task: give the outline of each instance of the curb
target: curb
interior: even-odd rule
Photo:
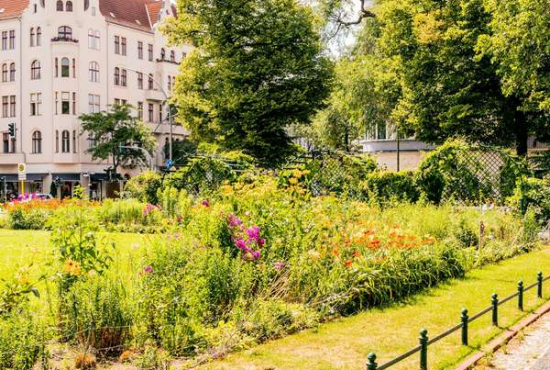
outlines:
[[[486,345],[484,348],[468,358],[455,368],[455,370],[470,370],[483,358],[493,353],[505,345],[521,331],[535,322],[550,311],[550,302],[547,303],[509,329],[505,331]]]

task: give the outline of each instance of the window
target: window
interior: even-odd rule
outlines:
[[[77,113],[77,109],[76,107],[77,103],[76,94],[74,91],[72,94],[72,109],[73,115],[76,115]]]
[[[100,96],[98,95],[90,94],[89,97],[89,112],[90,114],[95,113],[99,113],[100,111]]]
[[[138,42],[138,59],[142,60],[143,58],[143,42],[139,41]]]
[[[58,0],[56,4],[56,10],[59,11],[63,11],[64,9],[64,5],[62,0]]]
[[[67,1],[66,4],[66,11],[68,12],[72,12],[73,10],[73,5],[71,1]]]
[[[122,37],[121,40],[121,54],[124,56],[128,55],[127,54],[127,39],[124,37]]]
[[[59,153],[59,132],[60,131],[56,130],[55,135],[55,141],[56,153]]]
[[[143,120],[143,102],[138,102],[138,118],[139,120]]]
[[[2,117],[5,118],[11,118],[16,117],[16,98],[15,94],[10,96],[3,96],[2,99]]]
[[[68,130],[64,130],[62,133],[62,153],[70,153],[70,134]]]
[[[73,78],[76,78],[76,61],[73,57],[72,62],[72,72]]]
[[[35,131],[32,135],[32,153],[34,154],[38,154],[42,153],[42,135],[40,131]]]
[[[41,115],[42,94],[40,93],[31,93],[30,98],[30,115],[33,116],[37,116]]]
[[[11,50],[15,49],[15,32],[14,30],[10,30],[9,33],[9,46]]]
[[[117,67],[115,67],[114,76],[114,83],[116,86],[120,85],[120,69]]]
[[[115,36],[115,54],[120,54],[120,38],[119,36]]]
[[[41,65],[40,61],[36,60],[32,62],[31,67],[31,79],[33,80],[37,80],[41,79]]]
[[[96,82],[96,83],[100,81],[100,77],[99,64],[96,62],[90,62],[89,69],[89,81],[92,82]]]
[[[73,145],[73,153],[77,153],[77,137],[76,130],[73,130],[72,136],[73,140],[72,147]]]
[[[61,61],[61,77],[70,77],[70,60],[67,58],[62,58]]]
[[[16,68],[15,63],[11,63],[10,66],[10,81],[13,82],[16,80]]]
[[[154,51],[153,46],[152,44],[148,44],[148,59],[149,61],[153,61],[154,57]]]
[[[41,28],[42,27],[37,27],[36,32],[36,46],[41,46],[42,33]]]
[[[72,39],[72,28],[67,26],[62,26],[58,28],[58,38],[62,40],[68,40]]]
[[[9,153],[9,144],[10,140],[9,139],[9,135],[8,133],[4,133],[3,136],[3,153]]]
[[[8,64],[6,63],[2,65],[2,82],[8,82]]]
[[[88,33],[88,43],[89,49],[99,50],[100,48],[100,33],[99,31],[95,31],[90,29]]]
[[[143,81],[144,83],[143,77],[143,73],[139,72],[137,73],[138,79],[138,89],[143,89]]]
[[[84,0],[84,10],[86,11],[88,10],[90,5],[90,1],[88,0]]]
[[[173,49],[170,54],[170,61],[175,63],[176,61],[175,52]]]
[[[166,52],[164,48],[162,48],[161,51],[161,60],[165,60],[166,54]]]
[[[32,28],[30,30],[30,46],[33,47],[35,46],[35,30],[36,29]]]
[[[163,121],[163,113],[162,104],[159,104],[158,109],[159,117],[159,121],[157,122],[162,123]]]
[[[10,117],[16,117],[16,97],[15,95],[11,95],[10,98]]]
[[[7,50],[8,48],[8,31],[3,31],[2,34],[2,50]]]
[[[153,90],[154,88],[154,84],[153,75],[151,74],[149,74],[148,84],[148,88],[149,90]]]
[[[2,117],[5,118],[9,117],[9,96],[3,96],[2,99]]]
[[[121,73],[120,83],[122,87],[127,87],[127,70],[122,68]]]
[[[148,106],[148,121],[150,122],[154,122],[154,105],[151,103],[149,103]]]
[[[59,62],[58,58],[55,58],[55,77],[58,78],[59,76]]]
[[[70,115],[70,93],[66,92],[62,92],[61,97],[61,114],[66,115]]]
[[[58,110],[59,104],[59,93],[57,92],[55,92],[55,114],[58,115],[59,113],[59,108]]]
[[[90,134],[88,137],[88,145],[89,149],[92,149],[96,147],[97,145],[97,140]]]
[[[167,86],[169,92],[170,91],[172,90],[172,77],[170,76],[168,76],[168,82]]]

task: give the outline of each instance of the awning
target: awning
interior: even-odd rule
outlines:
[[[26,176],[26,180],[27,182],[36,181],[43,181],[44,176],[47,176],[44,174],[27,174]],[[16,174],[0,174],[0,178],[5,177],[7,182],[18,182],[18,175]]]
[[[71,182],[80,182],[81,180],[81,174],[79,173],[74,173],[76,174],[70,173],[64,173],[60,174],[52,174],[52,178],[54,182],[58,177],[60,181]]]
[[[107,174],[105,173],[96,173],[90,175],[90,181],[94,182],[98,182],[107,180]]]

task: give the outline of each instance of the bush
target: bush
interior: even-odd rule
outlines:
[[[131,197],[136,199],[143,203],[159,204],[158,193],[162,186],[162,176],[156,172],[148,171],[133,178],[128,181],[125,186],[125,191],[129,193]]]
[[[0,317],[0,369],[25,370],[32,369],[37,361],[41,359],[45,362],[48,356],[45,349],[49,337],[45,331],[44,325],[38,322],[32,313],[27,310],[16,315],[5,317]]]
[[[386,171],[384,172],[375,172],[368,175],[362,185],[364,196],[366,199],[374,197],[374,200],[385,202],[392,200],[396,201],[415,202],[419,199],[420,193],[414,182],[414,172],[394,172]]]
[[[509,197],[507,201],[509,206],[521,214],[526,214],[529,209],[531,209],[535,212],[537,219],[541,222],[546,223],[550,218],[550,180],[547,178],[544,179],[530,178],[523,177],[517,184],[517,186],[513,196]]]

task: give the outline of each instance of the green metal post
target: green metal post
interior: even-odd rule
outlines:
[[[497,326],[498,328],[498,307],[499,303],[498,294],[494,293],[493,292],[491,300],[492,306],[492,322],[493,326]]]
[[[420,332],[419,342],[421,347],[420,352],[420,370],[427,370],[428,368],[428,333],[426,329],[422,329]]]
[[[522,311],[523,311],[523,302],[524,288],[523,281],[519,281],[518,284],[518,309]]]
[[[468,324],[469,320],[468,311],[465,307],[461,312],[462,332],[462,345],[467,346],[468,346]]]
[[[376,362],[376,357],[375,353],[372,352],[368,355],[367,370],[377,370],[378,365]]]
[[[537,275],[537,294],[538,298],[543,298],[543,273],[541,272],[540,271]]]

